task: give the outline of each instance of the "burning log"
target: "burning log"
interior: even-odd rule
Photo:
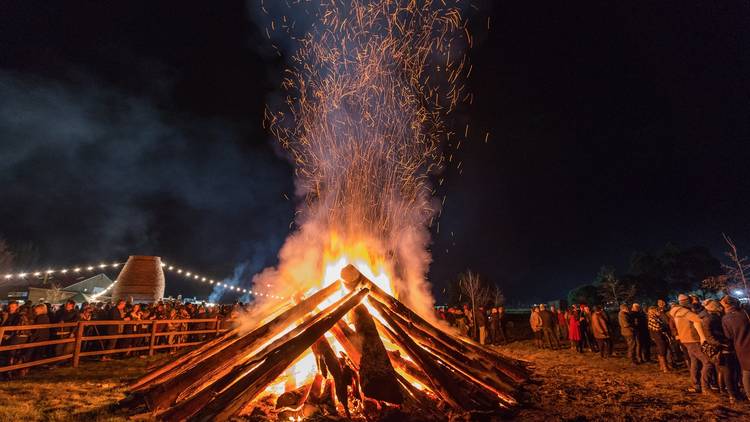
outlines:
[[[232,341],[237,337],[240,332],[240,328],[235,328],[205,343],[196,349],[186,354],[151,371],[129,386],[131,391],[136,391],[154,382],[163,382],[160,376],[176,368],[184,366],[190,366],[198,359],[204,359],[207,353],[211,354],[216,353],[215,348],[216,345]]]
[[[395,314],[439,340],[445,345],[453,349],[459,354],[467,358],[481,360],[489,368],[496,368],[514,383],[519,385],[527,381],[529,376],[525,368],[521,366],[519,362],[508,358],[485,347],[463,338],[457,339],[432,325],[395,298],[384,291],[371,281],[365,277],[354,267],[350,265],[342,270],[342,276],[346,285],[360,285],[370,289],[370,296],[383,304]]]
[[[368,289],[362,289],[339,306],[334,311],[317,321],[297,336],[277,348],[268,355],[261,364],[256,366],[243,374],[230,385],[221,391],[196,414],[190,419],[198,421],[225,421],[237,413],[244,405],[255,397],[262,391],[275,379],[295,360],[327,331],[341,318],[362,300],[368,293]]]
[[[322,361],[328,371],[321,371],[324,377],[327,377],[325,372],[329,372],[334,380],[335,392],[336,397],[343,406],[348,418],[350,415],[348,404],[348,383],[345,382],[341,367],[334,351],[323,335],[318,341],[313,344],[312,349],[315,354],[321,357],[320,361]]]
[[[355,343],[353,339],[353,331],[351,336],[347,335],[346,331],[351,331],[347,325],[343,321],[339,321],[331,330],[331,332],[339,343],[344,349],[356,368],[358,369],[361,361],[361,351]]]
[[[157,381],[152,379],[150,387],[146,389],[142,388],[138,393],[151,410],[161,409],[173,404],[180,394],[188,389],[192,385],[214,378],[219,374],[228,372],[237,362],[236,356],[246,355],[262,344],[275,336],[292,323],[312,311],[324,300],[341,287],[339,283],[334,283],[329,286],[317,292],[278,316],[269,322],[242,336],[223,343],[213,343],[219,350],[207,354],[203,359],[186,362],[173,373],[164,373],[163,379]]]
[[[431,389],[453,408],[465,410],[491,410],[499,407],[497,401],[493,399],[486,392],[476,388],[452,372],[446,367],[437,362],[429,353],[410,338],[407,333],[386,314],[380,314],[390,326],[390,335],[424,371],[428,377]],[[388,331],[389,327],[381,326]],[[374,307],[380,305],[375,302]]]
[[[378,301],[373,300],[369,303],[377,303],[376,308],[381,312],[385,312],[398,324],[405,330],[423,347],[438,358],[442,360],[474,381],[495,392],[506,404],[515,405],[516,401],[510,394],[515,393],[517,389],[512,380],[498,375],[505,375],[493,370],[495,368],[485,365],[482,361],[473,359],[468,360],[462,355],[457,353],[451,348],[394,313]]]
[[[396,378],[396,374],[391,364],[372,317],[366,307],[360,303],[350,314],[354,323],[361,352],[361,358],[359,368],[359,373],[362,390],[367,397],[395,404],[401,404],[404,400],[400,392]]]
[[[428,376],[414,363],[405,359],[399,351],[388,351],[388,355],[394,368],[398,369],[415,379],[420,383],[426,386],[430,386],[431,382]],[[397,340],[393,340],[394,344]],[[386,332],[386,329],[381,331]]]
[[[174,406],[158,416],[163,420],[182,420],[194,414],[208,401],[244,374],[258,365],[269,355],[289,342],[338,308],[348,300],[355,296],[355,292],[351,292],[319,313],[311,316],[285,334],[250,356],[244,356],[235,360],[231,368],[208,378],[204,375],[199,382],[193,384],[193,388],[188,388],[180,393]]]

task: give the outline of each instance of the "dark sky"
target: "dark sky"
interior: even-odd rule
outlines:
[[[624,268],[633,250],[657,249],[666,243],[709,246],[717,256],[722,252],[721,231],[733,236],[741,248],[750,249],[749,205],[750,115],[750,7],[747,2],[558,2],[486,2],[471,17],[477,42],[470,54],[474,67],[469,83],[476,101],[455,118],[470,121],[470,140],[461,151],[464,173],[449,172],[446,204],[434,242],[430,276],[438,296],[443,285],[469,267],[501,285],[511,302],[554,298],[593,278],[602,263]],[[92,261],[120,259],[129,254],[157,254],[181,266],[226,278],[243,262],[246,284],[251,274],[272,263],[292,221],[294,204],[283,197],[293,193],[292,170],[261,126],[263,106],[277,89],[283,60],[267,54],[269,48],[243,2],[0,1],[0,234],[19,249],[33,243],[40,265],[73,265]],[[209,291],[179,278],[168,278],[168,293],[208,295]]]

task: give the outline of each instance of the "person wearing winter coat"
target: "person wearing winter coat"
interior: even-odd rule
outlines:
[[[595,306],[594,311],[591,317],[591,325],[593,336],[597,342],[601,358],[611,357],[612,353],[612,349],[611,338],[606,315],[600,306]]]
[[[618,321],[620,328],[620,333],[625,340],[627,345],[627,356],[634,365],[639,363],[637,355],[636,341],[635,337],[636,333],[633,325],[633,321],[627,304],[621,304],[619,313],[618,314]]]
[[[55,322],[60,323],[73,323],[79,321],[79,314],[75,307],[75,301],[69,300],[55,313]],[[54,346],[55,352],[55,356],[60,356],[73,353],[75,346],[74,342],[70,342],[68,343],[58,344]],[[62,327],[54,331],[57,339],[65,339],[74,337],[74,327]]]
[[[560,346],[555,330],[556,320],[556,316],[550,310],[546,309],[546,305],[542,304],[539,307],[539,314],[542,321],[542,329],[545,345],[548,345],[552,349],[558,349]]]
[[[636,346],[638,360],[642,363],[646,363],[651,361],[650,356],[650,340],[648,327],[647,316],[643,311],[639,303],[633,303],[631,307],[631,315],[635,334]]]
[[[693,388],[688,389],[688,392],[703,392],[709,395],[710,387],[710,376],[713,370],[713,365],[701,348],[701,344],[705,341],[705,335],[703,331],[701,318],[693,310],[689,297],[681,293],[678,297],[679,304],[670,310],[670,314],[674,319],[678,334],[678,338],[687,350],[690,361],[690,376],[694,386]]]
[[[542,338],[543,334],[543,324],[542,319],[539,313],[540,311],[539,307],[536,306],[532,308],[532,310],[529,321],[535,339],[535,343],[538,348],[543,348],[543,342]]]
[[[32,325],[50,324],[47,305],[39,304],[32,308],[33,314],[33,320]],[[41,359],[46,357],[48,347],[44,346],[42,347],[26,348],[24,361],[28,362],[29,361]],[[50,340],[50,328],[41,328],[32,330],[28,341],[29,343],[42,342]],[[22,375],[28,371],[21,370]]]
[[[706,337],[707,350],[713,354],[708,355],[716,369],[719,389],[728,393],[730,402],[734,402],[737,397],[736,385],[737,387],[736,360],[729,341],[723,332],[722,319],[723,308],[718,300],[708,300],[704,305],[705,312],[702,316],[702,327]]]
[[[557,310],[557,319],[560,335],[560,339],[568,339],[568,325],[566,316],[566,312],[562,308]]]
[[[722,318],[722,325],[723,331],[727,339],[733,346],[741,371],[741,378],[745,393],[750,401],[750,317],[746,311],[741,309],[739,300],[730,296],[726,296],[720,301],[726,313]]]
[[[666,333],[669,329],[658,307],[654,306],[648,307],[647,318],[647,326],[650,338],[656,347],[657,357],[660,369],[663,372],[668,372],[667,361],[667,353],[669,345]]]
[[[582,336],[581,331],[580,320],[581,318],[577,310],[574,307],[568,314],[568,325],[569,339],[571,343],[571,348],[573,348],[580,353],[584,352],[583,351]]]

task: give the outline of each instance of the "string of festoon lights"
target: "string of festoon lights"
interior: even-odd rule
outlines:
[[[21,279],[25,279],[29,277],[38,277],[55,275],[80,274],[86,272],[91,272],[97,270],[104,270],[118,268],[124,265],[124,262],[115,262],[110,264],[102,263],[95,265],[80,265],[76,266],[48,268],[43,270],[27,271],[15,273],[7,273],[2,276],[4,280]],[[223,282],[218,282],[212,278],[193,272],[162,262],[161,267],[165,270],[184,277],[190,280],[208,284],[218,288],[259,297],[266,297],[281,300],[285,298],[280,296],[231,285]],[[118,281],[115,280],[103,290],[93,295],[92,298],[97,298],[109,292]],[[267,284],[266,287],[272,287]]]
[[[226,283],[216,281],[212,278],[194,272],[188,271],[173,265],[162,262],[163,271],[164,270],[181,275],[190,280],[208,284],[223,289],[227,289],[235,292],[248,294],[254,296],[271,298],[281,300],[285,299],[284,297],[252,290],[253,289],[242,288],[238,286],[233,286]],[[265,287],[272,287],[268,283]]]
[[[32,276],[35,277],[40,277],[46,275],[61,274],[89,272],[96,270],[102,270],[110,268],[117,268],[125,264],[120,262],[116,262],[111,264],[101,263],[97,265],[83,265],[54,269],[50,268],[42,270],[14,273],[7,273],[2,277],[6,280],[15,279],[13,278],[24,279]]]

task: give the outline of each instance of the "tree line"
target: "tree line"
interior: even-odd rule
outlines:
[[[682,248],[670,243],[658,251],[652,252],[636,252],[632,255],[627,270],[621,274],[612,266],[602,266],[592,282],[578,286],[570,291],[567,298],[569,303],[603,304],[607,306],[614,306],[622,303],[643,302],[652,302],[656,299],[674,296],[679,293],[690,292],[703,297],[712,296],[721,296],[739,291],[744,295],[748,295],[746,275],[750,266],[748,258],[741,255],[732,239],[725,235],[724,238],[727,245],[724,262],[714,257],[707,248],[699,246]]]

